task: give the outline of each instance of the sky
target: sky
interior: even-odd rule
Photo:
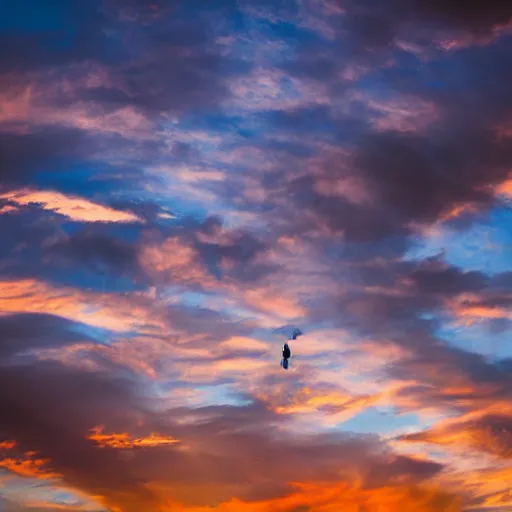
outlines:
[[[0,293],[0,512],[512,512],[512,94],[512,4],[500,1],[412,0],[26,0],[0,3]],[[281,348],[296,327],[304,334],[290,344],[292,355],[288,371],[280,367]]]

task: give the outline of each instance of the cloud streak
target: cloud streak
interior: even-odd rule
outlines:
[[[51,191],[41,191],[20,190],[0,195],[0,199],[16,205],[40,205],[42,209],[48,210],[56,213],[76,222],[117,222],[122,223],[141,222],[141,219],[131,213],[119,211],[75,196],[66,196],[57,192]]]

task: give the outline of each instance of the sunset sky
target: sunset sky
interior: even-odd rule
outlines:
[[[413,0],[14,0],[0,5],[0,512],[506,512],[512,510],[512,5],[501,1]],[[305,334],[292,342],[290,370],[280,368],[281,347],[297,326]]]

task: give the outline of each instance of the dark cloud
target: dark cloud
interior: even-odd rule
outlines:
[[[58,127],[50,127],[25,134],[19,134],[3,133],[0,139],[0,175],[3,186],[7,183],[27,183],[27,179],[35,172],[61,169],[74,164],[79,157],[84,155],[84,147],[88,136],[80,130],[65,129]]]
[[[494,283],[497,288],[502,289],[506,289],[511,290],[512,288],[512,272],[505,272],[499,274],[494,277]]]
[[[102,105],[111,105],[118,108],[130,105],[157,113],[172,110],[180,111],[184,108],[215,108],[219,100],[227,95],[228,90],[224,80],[221,76],[220,57],[214,53],[190,56],[184,49],[172,49],[163,50],[164,55],[158,58],[154,54],[148,62],[135,63],[112,75],[115,81],[123,83],[123,89],[90,88],[78,93],[83,99],[96,102]]]
[[[206,17],[202,23],[198,23],[196,18],[181,2],[165,2],[165,8],[156,4],[149,11],[160,13],[148,24],[138,23],[118,26],[125,49],[129,50],[129,57],[119,61],[110,71],[109,86],[101,85],[77,91],[77,95],[84,100],[91,101],[107,108],[133,106],[155,114],[160,114],[164,112],[203,109],[217,109],[219,102],[229,94],[228,80],[230,76],[246,72],[249,66],[242,61],[222,56],[220,49],[215,43],[215,35],[210,23],[214,21]],[[137,2],[137,6],[127,6],[122,3],[120,7],[122,11],[129,7],[137,9],[149,7],[143,2]]]
[[[203,334],[201,341],[197,342],[198,346],[204,347],[204,343],[218,342],[227,339],[232,336],[241,336],[248,335],[251,328],[241,322],[231,321],[228,316],[213,310],[205,308],[182,305],[177,305],[168,309],[167,314],[168,320],[172,326],[192,336],[199,334]],[[194,346],[197,344],[191,341],[188,346]]]
[[[107,418],[127,421],[130,416],[136,413],[133,391],[129,391],[131,384],[114,379],[65,367],[57,363],[40,362],[36,365],[21,365],[3,368],[0,376],[2,391],[0,395],[0,431],[9,438],[15,438],[23,451],[37,451],[39,457],[51,459],[51,469],[63,475],[65,483],[105,497],[111,503],[122,503],[127,511],[136,510],[137,505],[155,503],[155,498],[138,477],[134,475],[114,453],[94,448],[91,441],[84,438],[92,427],[99,424]]]
[[[99,273],[105,276],[128,277],[138,282],[145,279],[143,271],[139,264],[137,249],[134,243],[130,243],[119,238],[92,228],[82,230],[60,239],[46,248],[46,257],[50,258],[54,264],[63,264],[75,268],[79,267],[88,272]]]
[[[418,4],[421,10],[421,14],[425,13],[428,16],[446,23],[451,26],[464,29],[478,35],[487,34],[493,27],[506,24],[512,20],[512,7],[508,2],[500,0],[494,0],[487,2],[476,0],[469,1],[457,0],[441,1],[443,0],[419,0]]]
[[[225,226],[222,218],[216,215],[210,215],[202,219],[190,217],[180,219],[179,223],[146,232],[140,244],[141,248],[150,243],[163,243],[167,237],[178,237],[183,244],[194,249],[198,257],[198,264],[218,279],[231,278],[241,282],[254,282],[279,270],[279,265],[258,262],[258,257],[264,254],[270,247],[271,233],[266,236],[256,235],[244,228],[233,229]]]
[[[290,188],[295,207],[305,209],[316,214],[321,223],[325,223],[333,230],[342,231],[348,241],[378,240],[395,235],[405,236],[413,233],[411,225],[413,221],[431,223],[451,207],[468,203],[490,205],[493,199],[492,185],[500,184],[508,175],[508,165],[512,160],[512,152],[508,143],[495,141],[493,135],[477,129],[464,132],[462,127],[456,138],[440,140],[435,136],[429,137],[392,132],[368,135],[362,139],[357,151],[355,164],[359,177],[372,195],[372,202],[360,205],[340,196],[326,196],[315,191],[315,184],[319,178],[311,177],[302,177],[293,182]],[[347,175],[344,166],[337,170],[334,162],[328,169],[330,177]]]
[[[467,271],[465,272],[458,268],[448,265],[437,259],[432,259],[421,263],[411,272],[410,277],[414,282],[420,294],[440,294],[446,297],[463,293],[475,292],[479,292],[489,286],[491,280],[481,272],[475,271]]]
[[[255,281],[264,276],[276,271],[278,267],[276,265],[264,264],[257,264],[254,259],[268,249],[265,244],[250,233],[241,231],[233,232],[225,231],[226,235],[229,236],[229,242],[224,242],[221,240],[216,240],[213,234],[211,241],[202,241],[201,238],[195,240],[194,245],[198,252],[205,266],[209,269],[211,273],[219,277],[226,275],[241,281]],[[229,270],[223,271],[221,267],[223,263],[229,264]],[[222,238],[222,228],[219,224],[218,229],[219,230],[218,237]]]
[[[417,0],[413,1],[393,0],[386,2],[375,0],[356,1],[349,0],[338,3],[346,10],[340,30],[348,33],[348,39],[354,46],[350,48],[353,54],[361,54],[365,51],[381,50],[392,45],[396,37],[414,35],[414,30],[421,34],[424,43],[428,43],[427,37],[435,38],[451,32],[455,37],[460,36],[461,31],[476,37],[490,36],[494,27],[506,25],[512,18],[512,8],[505,2],[498,0],[489,2],[453,0],[446,2],[439,0]]]
[[[394,480],[409,484],[414,484],[433,477],[440,472],[444,467],[440,464],[425,460],[425,461],[416,460],[405,456],[397,456],[388,461],[377,462],[368,467],[366,477],[367,481],[376,486],[384,485],[388,482],[391,474],[391,480]]]
[[[120,210],[126,211],[131,213],[135,213],[138,217],[142,219],[151,226],[162,221],[159,217],[160,214],[169,214],[169,211],[163,209],[158,205],[149,201],[139,201],[127,199],[123,200],[119,200],[115,199],[110,203],[113,208]],[[168,219],[164,221],[168,224]]]
[[[396,132],[392,128],[376,134],[368,125],[326,117],[321,121],[309,115],[305,131],[312,139],[327,125],[330,137],[337,132],[343,143],[349,141],[355,155],[353,171],[373,195],[371,203],[359,206],[344,198],[321,195],[314,188],[320,177],[307,175],[291,182],[289,190],[295,199],[294,208],[314,212],[320,224],[344,232],[347,240],[378,240],[396,235],[405,236],[411,233],[410,223],[416,221],[430,223],[452,207],[472,203],[483,210],[494,202],[492,186],[501,182],[507,177],[512,159],[509,142],[496,136],[496,127],[510,103],[505,87],[510,80],[510,70],[505,55],[510,52],[509,41],[504,39],[494,45],[448,54],[438,55],[420,65],[398,61],[375,72],[362,84],[371,90],[378,84],[386,91],[407,95],[414,94],[433,103],[442,116],[430,129],[415,133]],[[357,89],[360,82],[340,84],[340,75],[347,63],[358,64],[358,54],[369,52],[374,65],[382,64],[383,56],[374,54],[376,49],[387,47],[391,54],[391,42],[400,35],[400,24],[434,20],[451,27],[459,15],[462,25],[472,18],[479,9],[483,14],[482,23],[501,11],[497,6],[469,5],[467,13],[462,3],[452,2],[443,7],[440,3],[369,2],[345,2],[341,5],[346,10],[339,32],[341,54],[330,53],[331,47],[308,41],[300,44],[298,58],[285,65],[285,69],[298,76],[319,80],[329,88],[331,98]],[[324,171],[331,177],[347,175],[346,162],[338,160],[324,162]],[[302,126],[304,113],[299,110],[284,114],[289,131],[297,131]],[[299,225],[298,230],[311,225],[312,217],[291,215]],[[350,137],[333,127],[350,126]],[[361,104],[360,118],[368,120],[366,108]],[[453,225],[460,230],[467,226],[473,213],[463,224]],[[322,58],[330,64],[329,68],[321,67]],[[434,25],[429,33],[434,37]]]
[[[378,201],[384,204],[386,208],[397,213],[402,222],[414,220],[430,222],[436,219],[442,211],[453,205],[463,204],[467,202],[488,202],[493,196],[492,190],[485,191],[484,187],[502,182],[507,176],[507,163],[512,160],[512,152],[509,145],[495,141],[492,133],[476,128],[466,130],[461,125],[456,139],[440,140],[435,136],[429,137],[392,133],[373,135],[364,140],[357,159],[359,168]]]
[[[47,66],[63,65],[88,59],[108,58],[108,45],[114,42],[103,30],[101,7],[101,0],[80,0],[70,3],[63,0],[46,0],[42,2],[35,0],[30,0],[22,5],[3,4],[0,10],[0,17],[2,21],[0,28],[0,42],[3,47],[8,47],[9,51],[3,53],[0,59],[0,72],[24,71]],[[26,12],[31,12],[32,19],[26,17]]]
[[[1,373],[0,412],[0,430],[5,437],[17,440],[22,450],[36,450],[40,458],[50,458],[48,468],[63,475],[66,483],[95,495],[104,496],[108,504],[120,506],[127,512],[139,510],[141,506],[156,506],[160,500],[144,483],[149,482],[171,486],[175,498],[184,500],[190,504],[207,505],[236,496],[242,499],[267,499],[286,493],[289,481],[320,478],[336,482],[345,471],[347,478],[353,477],[354,468],[359,468],[365,476],[365,484],[378,486],[398,475],[406,476],[412,482],[419,482],[439,472],[440,466],[399,457],[385,472],[385,450],[376,440],[339,435],[319,435],[305,443],[295,437],[287,438],[267,426],[269,421],[283,421],[259,403],[235,408],[223,406],[170,410],[163,416],[151,412],[147,399],[138,393],[135,383],[114,377],[63,366],[59,363],[40,362],[36,365],[5,367]],[[181,443],[195,447],[192,451],[156,448],[138,451],[130,458],[120,458],[118,450],[98,447],[84,437],[92,426],[102,424],[110,431],[142,432],[139,421],[144,429],[156,430],[179,439]],[[182,423],[184,412],[188,417],[198,416],[193,428]],[[190,485],[195,490],[193,497],[185,491]]]
[[[73,284],[81,288],[112,289],[138,287],[148,283],[148,278],[139,263],[136,241],[142,226],[122,226],[109,224],[88,226],[84,228],[69,228],[69,224],[55,213],[30,205],[17,207],[16,211],[0,216],[0,228],[4,242],[0,250],[0,255],[3,259],[0,274],[10,278],[37,278],[59,284]]]
[[[348,38],[352,45],[350,49],[352,54],[358,55],[369,50],[372,51],[379,48],[383,48],[391,44],[400,27],[400,22],[404,12],[397,18],[395,13],[389,4],[380,3],[371,0],[366,2],[348,2],[347,16],[344,20],[343,27],[348,34]]]
[[[392,211],[388,212],[379,207],[370,205],[360,206],[344,198],[337,196],[326,196],[315,191],[315,177],[302,177],[293,182],[291,186],[291,198],[294,202],[294,207],[314,213],[317,217],[316,223],[311,218],[307,221],[310,229],[316,228],[318,223],[324,223],[334,231],[343,232],[344,236],[348,241],[363,242],[376,240],[398,234],[407,234],[406,226],[400,226],[400,220]]]
[[[512,381],[510,371],[510,360],[500,360],[496,362],[489,362],[483,356],[470,351],[452,347],[440,341],[423,336],[421,345],[417,343],[412,355],[399,362],[393,364],[386,370],[390,375],[405,380],[413,378],[419,385],[406,387],[398,393],[398,399],[405,397],[416,406],[443,408],[456,412],[476,411],[483,407],[503,401],[508,403],[512,396]]]
[[[235,6],[226,1],[206,8],[211,16],[204,16],[206,5],[199,13],[180,1],[150,2],[87,1],[79,0],[70,6],[60,0],[49,0],[45,3],[30,2],[35,17],[40,16],[40,21],[29,23],[23,20],[22,12],[15,6],[4,6],[5,13],[0,39],[5,47],[11,48],[0,61],[0,73],[45,71],[55,72],[75,83],[78,65],[104,65],[108,71],[108,82],[81,87],[77,81],[71,92],[69,88],[52,98],[56,105],[70,105],[79,101],[87,101],[91,109],[96,105],[97,111],[107,111],[127,106],[132,106],[157,115],[170,110],[177,111],[192,109],[217,109],[219,102],[229,94],[228,80],[231,75],[246,72],[249,68],[244,61],[224,57],[215,41],[215,17],[233,11]],[[202,22],[197,22],[197,15],[202,16]]]
[[[8,214],[0,215],[0,230],[3,242],[0,246],[0,256],[2,260],[2,267],[0,271],[0,275],[12,277],[25,277],[37,275],[46,267],[42,257],[45,244],[57,239],[63,235],[60,224],[55,223],[55,215],[51,213],[42,211],[38,208],[30,206],[22,206]]]
[[[313,140],[325,131],[350,150],[350,155],[345,158],[323,156],[321,172],[304,169],[298,178],[290,180],[286,168],[303,166],[289,149],[287,157],[280,156],[282,165],[271,180],[262,181],[272,199],[272,191],[286,190],[285,195],[293,200],[289,215],[291,224],[298,231],[326,225],[334,231],[343,231],[348,242],[395,240],[413,234],[411,222],[431,223],[454,207],[470,204],[483,211],[496,202],[492,187],[507,179],[512,159],[512,154],[507,139],[498,137],[496,130],[510,104],[505,84],[510,82],[510,67],[504,64],[511,47],[504,41],[488,47],[482,47],[427,61],[420,67],[408,66],[405,74],[402,66],[390,66],[372,73],[371,81],[393,94],[391,100],[401,95],[412,95],[432,103],[440,117],[427,129],[416,132],[399,132],[393,127],[377,132],[368,124],[369,112],[364,102],[341,119],[328,115],[299,110],[277,116],[274,121],[282,128]],[[371,196],[371,201],[362,204],[352,201],[350,191],[343,197],[321,193],[314,187],[327,177],[332,183],[356,177]],[[464,215],[464,222],[450,222],[455,229],[465,229],[475,217],[475,213]],[[309,70],[306,60],[305,77],[319,79],[313,70]],[[299,58],[294,65],[301,70],[302,62]],[[358,117],[366,121],[351,122]],[[331,62],[339,62],[333,54]],[[338,97],[332,90],[331,96]],[[357,90],[357,83],[351,87]]]
[[[193,443],[204,458],[200,468],[184,454],[175,454],[179,461],[180,471],[173,475],[179,492],[179,485],[193,485],[196,490],[216,482],[217,501],[228,499],[233,490],[240,499],[251,500],[269,499],[273,497],[285,495],[290,490],[288,482],[310,480],[337,482],[344,477],[350,480],[356,472],[362,476],[365,485],[369,487],[384,485],[400,475],[410,483],[418,483],[436,474],[443,468],[439,465],[414,461],[406,457],[395,458],[390,471],[385,472],[386,450],[375,438],[340,434],[310,436],[306,444],[302,439],[280,433],[269,426],[269,422],[285,421],[269,411],[261,403],[255,402],[251,406],[233,408],[225,406],[205,407],[187,413],[209,419],[194,425],[193,431],[176,425],[174,430],[183,441]],[[196,505],[211,503],[211,499],[200,498],[201,493],[196,493],[193,500]],[[162,461],[159,457],[153,459],[156,472]],[[179,417],[179,409],[171,415]]]
[[[53,348],[62,347],[70,344],[89,341],[93,340],[79,330],[84,325],[54,315],[34,313],[21,313],[0,317],[0,356],[7,357],[30,349]]]

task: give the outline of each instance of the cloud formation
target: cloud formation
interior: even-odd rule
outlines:
[[[10,50],[0,57],[0,506],[10,511],[183,512],[328,512],[339,510],[446,512],[511,508],[512,288],[510,96],[511,9],[500,2],[336,0],[182,2],[178,0],[52,0],[0,6],[0,43]],[[291,342],[292,356],[288,372],[279,367],[281,346],[297,326],[305,335]]]

